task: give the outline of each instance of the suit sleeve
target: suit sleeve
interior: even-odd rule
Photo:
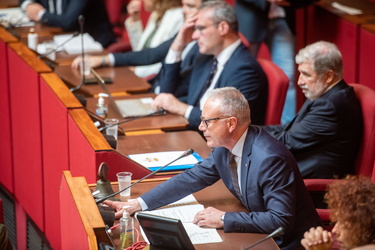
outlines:
[[[254,167],[260,170],[248,178],[255,178],[248,182],[257,183],[257,185],[251,184],[247,191],[247,198],[250,202],[249,212],[228,212],[225,214],[224,229],[225,232],[241,232],[264,233],[270,233],[276,228],[283,226],[286,232],[294,228],[296,212],[295,209],[295,179],[293,171],[286,161],[278,156],[270,156],[261,161],[260,165]]]
[[[325,144],[335,136],[338,131],[338,119],[335,108],[331,102],[324,100],[316,100],[305,114],[298,114],[303,116],[302,119],[296,119],[293,124],[289,129],[279,129],[283,127],[278,126],[267,128],[266,129],[272,136],[280,141],[293,153],[319,147]]]
[[[214,161],[211,153],[210,156],[202,162],[198,163],[192,168],[186,170],[182,173],[173,177],[144,194],[141,197],[147,205],[149,210],[152,210],[178,200],[188,195],[198,191],[204,188],[213,184],[221,178],[215,167]]]
[[[148,48],[143,50],[123,53],[115,53],[113,54],[115,61],[115,66],[135,66],[148,65],[156,63],[161,62],[163,61],[168,52],[169,48],[173,41],[173,38],[168,40],[156,47],[152,48]]]
[[[88,4],[90,0],[81,0],[79,1],[69,1],[69,4],[65,12],[61,15],[52,14],[47,11],[44,14],[41,19],[42,23],[50,25],[50,26],[59,27],[65,30],[69,30],[73,28],[77,23],[78,22],[77,20],[79,16],[84,10]]]

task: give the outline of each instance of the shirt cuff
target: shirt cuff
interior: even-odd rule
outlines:
[[[138,197],[137,200],[140,204],[142,209],[142,211],[144,211],[148,209],[148,206],[141,197]]]
[[[185,112],[184,117],[187,119],[189,119],[191,111],[192,111],[193,107],[192,105],[189,105]]]
[[[41,9],[38,13],[38,21],[41,20],[42,16],[45,14],[46,10],[44,8],[42,11]]]
[[[169,49],[168,53],[165,59],[165,63],[167,64],[171,64],[181,61],[181,56],[182,52],[178,52],[174,51],[171,49]]]
[[[111,52],[109,55],[108,53],[109,66],[113,67],[115,64],[115,58],[113,54]]]
[[[30,0],[27,0],[23,2],[20,7],[21,7],[21,10],[25,12],[26,10],[26,6],[32,3],[36,3],[35,2]]]

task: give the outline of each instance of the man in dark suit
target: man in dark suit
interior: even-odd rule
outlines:
[[[261,67],[255,59],[241,42],[238,35],[237,20],[233,8],[224,1],[211,1],[203,3],[197,15],[183,25],[172,44],[165,61],[163,77],[160,80],[160,90],[161,94],[156,97],[153,104],[154,108],[162,108],[171,113],[187,117],[191,129],[197,129],[200,122],[200,116],[202,107],[206,99],[206,91],[212,89],[227,86],[233,86],[240,90],[248,101],[252,110],[252,122],[256,124],[263,124],[264,122],[267,99],[267,79]],[[192,39],[196,40],[198,44],[200,54],[209,55],[196,63],[189,78],[181,79],[178,69],[180,68],[182,50]],[[178,99],[172,94],[185,83],[187,90],[187,96],[183,99]]]
[[[300,74],[298,83],[307,99],[299,112],[291,122],[284,125],[267,126],[263,128],[287,147],[297,160],[298,166],[304,178],[328,178],[341,177],[352,172],[362,136],[362,121],[361,108],[352,87],[348,86],[343,79],[343,66],[341,53],[334,44],[321,41],[310,45],[300,51],[296,58]]]
[[[306,189],[294,158],[284,145],[270,136],[258,126],[250,126],[250,109],[247,101],[239,91],[232,87],[212,89],[202,111],[202,120],[199,127],[207,140],[207,145],[214,148],[208,158],[197,164],[192,168],[170,179],[134,200],[127,203],[108,201],[104,202],[118,211],[117,216],[120,216],[124,205],[131,205],[130,213],[142,210],[151,210],[175,201],[211,185],[221,179],[230,192],[241,201],[249,212],[227,212],[209,207],[197,213],[193,222],[202,227],[223,228],[225,232],[240,232],[263,233],[268,234],[280,227],[284,228],[284,235],[274,238],[277,244],[283,249],[298,249],[305,230],[308,230],[311,226],[320,224],[319,218]]]
[[[80,31],[80,28],[78,18],[81,15],[85,16],[84,31],[88,33],[105,48],[116,41],[106,10],[106,7],[103,0],[63,0],[59,1],[37,0],[20,0],[21,8],[25,11],[27,16],[33,21],[39,21],[44,24],[51,26],[62,28],[65,31]]]

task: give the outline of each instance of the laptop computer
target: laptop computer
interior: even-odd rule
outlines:
[[[165,249],[184,250],[193,250],[195,249],[181,221],[178,219],[169,218],[151,214],[145,213],[137,213],[137,219],[145,234],[147,238],[150,243],[150,249],[153,250]]]

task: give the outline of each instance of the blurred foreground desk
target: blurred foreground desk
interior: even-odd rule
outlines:
[[[123,92],[136,93],[147,92],[151,87],[149,83],[143,79],[137,76],[127,67],[108,67],[104,68],[100,68],[96,69],[97,73],[103,78],[107,77],[112,79],[113,83],[107,84],[107,88],[111,93],[118,92]],[[60,77],[66,82],[72,86],[78,86],[82,80],[82,76],[78,70],[71,69],[71,65],[59,65],[55,67],[55,73]],[[96,83],[94,84],[88,84],[83,87],[80,91],[84,93],[89,96],[93,96],[104,91],[102,87]],[[91,74],[85,77],[87,79],[95,77]]]
[[[62,226],[62,249],[96,249],[97,243],[101,241],[108,242],[104,230],[104,222],[100,217],[99,212],[84,177],[72,177],[70,171],[64,171],[61,182],[60,197],[61,210]],[[194,194],[198,202],[206,207],[211,206],[215,207],[224,211],[247,211],[240,203],[226,188],[220,180],[219,182]],[[262,234],[242,233],[226,233],[220,228],[218,232],[223,241],[219,243],[201,244],[194,245],[197,250],[218,249],[242,249],[259,240],[266,236]],[[149,179],[132,187],[131,192],[131,198],[135,198],[159,184],[166,179]],[[273,240],[270,239],[252,248],[255,249],[266,249],[268,250],[279,249]],[[115,240],[115,244],[119,246],[118,228],[114,229]],[[117,185],[113,185],[114,192],[118,190]],[[95,189],[95,185],[90,185],[91,189]],[[139,226],[135,219],[136,228]]]

